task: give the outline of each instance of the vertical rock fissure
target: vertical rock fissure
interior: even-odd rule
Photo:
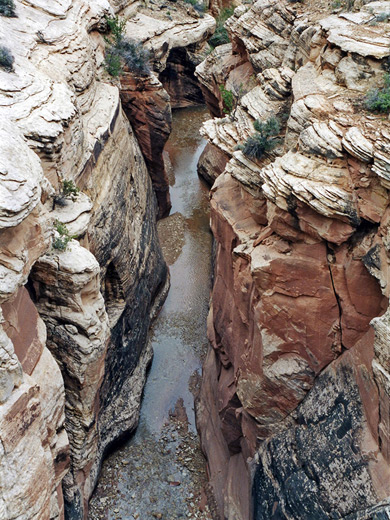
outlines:
[[[327,252],[326,256],[330,277],[332,287],[335,297],[338,308],[339,316],[339,326],[340,348],[340,354],[346,350],[347,350],[343,343],[342,334],[342,313],[343,313],[340,296],[337,292],[331,265],[334,259],[334,251],[330,247],[328,242],[326,242],[326,252]],[[329,257],[333,258],[331,262]]]

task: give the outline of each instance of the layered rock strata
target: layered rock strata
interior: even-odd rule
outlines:
[[[171,130],[171,109],[203,103],[203,96],[194,74],[195,68],[204,58],[207,40],[215,29],[215,19],[209,15],[200,16],[192,7],[172,6],[172,12],[168,10],[168,5],[158,3],[135,11],[130,4],[125,12],[129,17],[126,27],[126,34],[128,38],[141,42],[150,54],[152,67],[155,72],[138,75],[126,69],[120,80],[121,99],[124,110],[134,130],[149,171],[159,207],[158,218],[167,216],[171,207],[168,178],[163,159],[163,150]]]
[[[159,208],[158,218],[167,216],[171,208],[168,177],[165,168],[163,157],[163,150],[170,133],[172,121],[170,99],[168,94],[154,74],[150,74],[143,76],[137,76],[128,71],[121,77],[121,101],[125,112],[134,130],[146,162],[156,196]]]
[[[389,281],[388,215],[389,119],[364,111],[362,96],[381,83],[390,50],[387,22],[377,22],[386,8],[386,2],[372,2],[357,13],[303,13],[300,5],[270,0],[258,0],[252,7],[240,6],[226,24],[233,44],[217,49],[196,69],[213,115],[222,116],[220,84],[239,93],[239,101],[231,115],[206,121],[202,130],[210,145],[200,169],[212,178],[215,152],[229,161],[214,183],[211,195],[211,224],[216,243],[214,283],[208,331],[212,346],[204,367],[204,377],[198,408],[198,423],[221,518],[248,519],[371,518],[370,514],[387,514],[390,494],[389,462],[388,315]],[[247,158],[237,147],[254,133],[253,123],[257,118],[264,122],[275,115],[281,123],[278,145],[259,160]],[[245,89],[237,89],[246,73]]]
[[[129,21],[127,25],[127,34],[133,38],[143,42],[145,48],[149,49],[152,55],[153,69],[158,73],[159,78],[169,95],[172,108],[179,108],[203,103],[203,96],[197,80],[194,76],[195,68],[204,58],[207,50],[206,41],[213,33],[215,29],[215,19],[209,14],[200,14],[191,6],[186,3],[184,8],[178,4],[172,7],[165,3],[156,6],[156,11],[152,8],[141,10],[133,17]]]
[[[106,1],[49,3],[41,2],[16,3],[17,18],[0,18],[0,44],[10,47],[15,60],[13,73],[0,69],[0,193],[1,272],[0,301],[2,307],[0,360],[0,401],[1,441],[0,514],[1,518],[86,518],[88,500],[95,484],[104,452],[113,440],[136,426],[145,373],[152,354],[146,347],[147,333],[152,319],[164,300],[168,285],[167,269],[162,257],[155,226],[157,207],[145,161],[133,131],[122,110],[118,86],[111,84],[102,67],[104,40],[98,30],[105,28],[105,15],[114,16],[113,7]],[[57,196],[63,179],[74,181],[82,192],[75,201]],[[64,222],[73,238],[65,248],[61,245],[66,236],[56,221]]]

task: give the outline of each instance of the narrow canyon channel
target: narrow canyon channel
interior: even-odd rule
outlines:
[[[144,392],[138,429],[129,440],[108,456],[104,463],[98,485],[90,504],[89,519],[162,519],[192,518],[211,519],[204,492],[206,488],[205,461],[201,452],[195,426],[194,397],[199,385],[202,362],[207,349],[206,322],[210,289],[211,267],[211,239],[208,210],[208,188],[198,177],[196,167],[205,142],[199,134],[199,127],[210,116],[204,106],[177,110],[173,115],[173,128],[165,153],[169,166],[172,211],[169,217],[159,222],[159,235],[166,260],[170,267],[171,287],[168,297],[151,331],[150,340],[154,355]]]

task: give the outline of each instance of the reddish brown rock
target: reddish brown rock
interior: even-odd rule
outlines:
[[[5,518],[19,518],[23,519],[36,518],[48,519],[55,518],[60,519],[64,518],[64,503],[61,483],[69,468],[69,447],[68,438],[64,428],[64,411],[65,399],[62,375],[56,362],[45,346],[46,340],[46,329],[34,306],[25,288],[20,288],[14,299],[3,304],[4,316],[5,320],[3,326],[12,341],[24,371],[24,382],[14,390],[8,400],[0,406],[0,438],[3,449],[0,459],[0,510]]]
[[[268,438],[289,425],[294,412],[312,388],[323,369],[334,362],[345,350],[361,344],[372,355],[372,335],[364,342],[372,318],[384,312],[386,304],[377,282],[366,270],[361,259],[372,246],[372,235],[354,245],[327,245],[318,233],[305,234],[300,216],[306,213],[297,210],[293,215],[279,210],[271,203],[263,203],[227,173],[219,176],[213,187],[211,202],[211,226],[217,242],[214,283],[208,327],[209,338],[216,354],[210,354],[204,368],[204,379],[198,412],[198,421],[202,438],[202,445],[208,458],[211,481],[221,513],[230,518],[247,518],[246,501],[229,503],[223,500],[229,490],[232,496],[242,496],[239,486],[248,479],[247,464],[240,465],[240,474],[230,477],[227,469],[239,455],[245,461],[254,455],[259,440]],[[372,392],[373,384],[371,375],[365,393],[368,420],[374,431],[379,416],[370,407],[370,399],[378,399]],[[380,474],[381,463],[378,458],[375,476]],[[318,227],[328,225],[319,218]],[[211,444],[211,439],[217,429],[219,433]],[[271,226],[267,226],[267,218],[271,220]]]
[[[184,108],[189,106],[200,105],[204,103],[202,91],[199,84],[194,75],[196,65],[198,65],[202,58],[198,59],[194,51],[190,52],[188,48],[180,48],[172,49],[169,55],[165,69],[159,74],[159,78],[169,95],[172,109],[177,108]]]
[[[197,166],[198,174],[202,177],[211,185],[212,185],[218,176],[223,172],[228,161],[229,157],[225,154],[218,148],[210,143],[207,144],[200,157]]]
[[[159,208],[158,217],[161,218],[168,215],[171,208],[168,179],[163,158],[163,150],[171,130],[171,109],[169,96],[158,79],[152,74],[144,76],[136,76],[127,71],[121,78],[121,90],[120,94],[123,108],[133,128],[146,162],[149,174],[152,180],[153,188],[157,198]]]
[[[21,363],[24,372],[31,375],[42,354],[44,343],[42,343],[42,331],[38,329],[43,326],[43,322],[39,318],[38,313],[25,287],[21,287],[13,298],[9,300],[2,305],[3,314],[5,321],[3,327],[6,333],[13,343],[16,355]]]

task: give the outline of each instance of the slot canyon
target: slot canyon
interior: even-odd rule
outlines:
[[[390,19],[390,1],[357,0],[121,0],[0,0],[0,520],[327,520],[390,520]]]

